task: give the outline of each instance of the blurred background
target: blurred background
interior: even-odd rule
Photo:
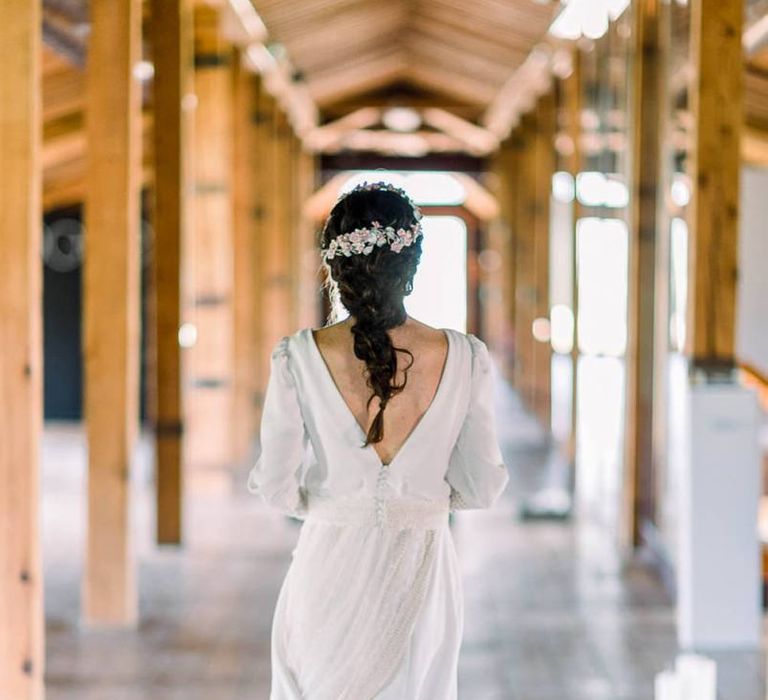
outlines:
[[[768,576],[768,420],[768,1],[757,0],[204,0],[0,0],[0,243],[0,700],[143,700],[268,698],[270,619],[301,523],[272,512],[245,490],[245,477],[259,450],[258,429],[272,346],[284,335],[324,324],[332,310],[324,289],[316,236],[338,196],[361,181],[386,180],[406,189],[425,214],[424,255],[405,309],[423,323],[475,333],[494,356],[500,440],[513,481],[493,510],[455,513],[450,522],[463,567],[466,602],[459,696],[464,700],[762,700],[766,697],[764,589]],[[717,681],[701,659],[696,691],[683,696],[656,676],[671,676],[680,652],[698,653],[717,665]]]

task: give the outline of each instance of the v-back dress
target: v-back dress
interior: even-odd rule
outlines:
[[[272,681],[270,700],[455,700],[457,696],[457,666],[463,628],[463,590],[448,517],[451,510],[491,507],[510,479],[499,448],[493,404],[492,360],[485,344],[475,336],[447,328],[448,352],[440,381],[431,403],[390,462],[384,465],[372,445],[362,448],[365,434],[336,385],[309,327],[280,339],[273,349],[261,425],[261,453],[249,474],[247,488],[273,506],[304,521],[274,610],[271,645]]]

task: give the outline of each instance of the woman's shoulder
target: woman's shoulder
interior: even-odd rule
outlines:
[[[294,335],[297,343],[303,341],[303,347],[313,346],[319,349],[325,358],[338,353],[344,353],[349,349],[350,339],[350,335],[348,325],[343,320],[335,323],[321,326],[317,328],[313,327],[307,327],[300,330]]]
[[[286,361],[297,354],[307,341],[312,329],[308,327],[299,329],[293,333],[281,336],[272,346],[271,354],[273,359]]]

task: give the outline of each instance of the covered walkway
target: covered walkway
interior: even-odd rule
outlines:
[[[146,700],[265,697],[269,674],[269,625],[275,599],[298,529],[246,493],[245,476],[256,454],[271,349],[281,337],[343,317],[328,294],[318,254],[317,233],[337,197],[359,179],[385,179],[404,187],[424,211],[424,254],[405,311],[425,323],[475,334],[491,349],[499,381],[498,419],[514,479],[496,510],[455,516],[467,601],[461,700],[651,700],[655,675],[687,651],[719,661],[719,700],[764,700],[765,590],[768,586],[768,111],[768,0],[9,0],[0,2],[0,700]]]

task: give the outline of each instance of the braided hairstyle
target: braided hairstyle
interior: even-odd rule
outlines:
[[[387,245],[374,248],[369,254],[337,255],[323,263],[327,273],[325,282],[332,302],[340,302],[354,319],[352,328],[355,356],[366,362],[367,386],[373,391],[366,404],[367,408],[375,396],[379,397],[379,410],[368,431],[363,447],[383,440],[383,414],[389,400],[404,389],[407,381],[407,371],[413,363],[413,355],[409,350],[394,346],[387,330],[405,322],[407,316],[403,301],[413,288],[413,280],[421,255],[421,236],[413,243],[394,253]],[[417,222],[417,212],[406,196],[390,189],[355,189],[341,198],[332,209],[321,234],[321,247],[325,248],[337,235],[370,226],[375,220],[383,226],[406,229]],[[407,353],[411,358],[402,384],[393,383],[397,367],[397,352]]]

